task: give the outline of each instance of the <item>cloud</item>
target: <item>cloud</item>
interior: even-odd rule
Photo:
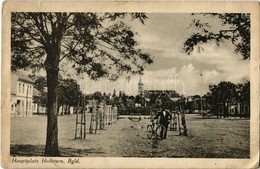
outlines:
[[[241,55],[237,54],[234,53],[234,46],[230,43],[224,43],[220,46],[216,46],[215,44],[211,43],[203,46],[205,50],[203,52],[199,53],[197,52],[193,52],[190,58],[191,60],[195,60],[201,63],[208,64],[208,69],[207,67],[204,71],[203,69],[203,74],[209,74],[213,76],[218,77],[217,80],[214,80],[208,76],[207,80],[212,80],[212,82],[214,82],[222,80],[230,81],[235,83],[241,81],[241,78],[245,77],[249,77],[250,73],[250,61],[248,60],[243,60]]]
[[[203,94],[207,93],[209,84],[216,84],[222,81],[230,81],[234,83],[240,82],[243,77],[249,76],[249,61],[242,60],[240,56],[233,53],[232,50],[228,50],[225,48],[217,48],[213,45],[208,45],[203,53],[192,53],[192,55],[185,58],[183,60],[182,66],[176,66],[176,62],[174,62],[174,59],[168,60],[164,58],[157,55],[158,60],[162,59],[165,61],[156,69],[151,69],[153,70],[146,69],[142,77],[142,81],[144,84],[144,90],[175,90],[181,94],[188,95]],[[120,91],[124,91],[130,95],[134,95],[138,94],[138,84],[140,76],[136,75],[131,77],[131,79],[128,83],[125,76],[120,77],[117,82],[110,82],[103,79],[98,82],[94,82],[90,85],[92,90],[99,90],[104,91],[108,93],[113,93],[114,88],[117,92]],[[169,65],[165,66],[167,62],[170,61]],[[181,64],[181,58],[177,61],[180,62]]]
[[[191,95],[205,93],[208,91],[208,85],[212,83],[216,84],[222,81],[230,81],[237,84],[244,77],[249,77],[250,61],[241,59],[243,58],[239,55],[234,53],[234,47],[230,42],[225,42],[218,46],[214,43],[210,43],[203,45],[204,51],[198,52],[196,48],[190,55],[188,55],[182,51],[184,41],[195,30],[187,29],[192,19],[190,14],[148,14],[149,19],[147,21],[145,25],[138,23],[132,23],[135,30],[138,34],[136,37],[140,44],[140,48],[145,51],[150,53],[154,58],[154,64],[146,68],[142,79],[145,89],[156,89],[160,90],[167,89],[172,90],[176,89],[180,94]],[[139,76],[132,76],[129,82],[126,81],[126,76],[120,77],[117,82],[110,82],[102,79],[92,84],[93,88],[100,88],[100,90],[110,93],[112,93],[115,88],[117,91],[122,90],[134,95],[138,93],[138,88]],[[213,26],[213,28],[220,29],[219,23],[216,22]]]

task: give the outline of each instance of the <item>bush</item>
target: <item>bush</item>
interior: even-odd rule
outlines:
[[[118,109],[119,115],[125,115],[136,114],[140,115],[138,114],[145,115],[150,115],[151,107],[119,107],[119,111]]]

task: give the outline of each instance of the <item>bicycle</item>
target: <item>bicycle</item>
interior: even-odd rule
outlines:
[[[148,139],[151,139],[152,141],[152,145],[153,147],[157,147],[158,143],[158,140],[162,139],[160,137],[161,131],[165,132],[166,130],[164,126],[157,122],[156,123],[152,122],[152,124],[148,124],[147,127],[147,135]],[[163,135],[166,133],[162,133]]]

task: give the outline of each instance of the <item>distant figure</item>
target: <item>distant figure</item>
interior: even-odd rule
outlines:
[[[162,127],[162,129],[160,133],[160,137],[161,139],[165,139],[167,138],[167,134],[168,126],[171,121],[172,117],[170,113],[164,108],[163,107],[162,111],[158,112],[158,113],[154,119],[159,119],[159,123],[163,126],[165,127],[165,132]]]
[[[175,131],[177,130],[177,119],[176,112],[173,112],[172,122],[172,126],[170,127],[173,127],[169,130],[173,129],[171,130]]]
[[[162,106],[162,100],[159,98],[157,98],[155,102],[155,107],[157,108],[161,108]]]

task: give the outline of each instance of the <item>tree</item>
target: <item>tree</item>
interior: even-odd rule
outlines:
[[[193,33],[190,37],[188,37],[184,43],[184,50],[188,55],[193,51],[195,46],[197,46],[202,49],[199,45],[207,43],[211,41],[215,41],[218,45],[226,40],[231,41],[235,48],[234,52],[242,55],[243,59],[250,59],[250,14],[246,13],[207,13],[205,14],[199,14],[205,17],[219,18],[223,26],[223,30],[213,31],[209,23],[202,22],[201,19],[196,19],[192,20],[191,26],[196,28],[197,32]],[[197,13],[192,15],[198,15]]]
[[[199,109],[199,104],[195,101],[197,100],[192,100],[194,101],[190,101],[186,103],[185,108],[187,110],[191,111],[192,112]]]
[[[147,96],[149,96],[150,102],[149,104],[151,105],[155,105],[156,103],[157,97],[160,95],[157,93],[151,93]]]
[[[47,86],[47,82],[45,77],[41,76],[40,77],[36,77],[35,84],[34,82],[34,87],[40,92],[40,96],[36,96],[33,98],[37,101],[35,102],[41,105],[41,106],[45,106],[47,102],[47,95],[46,90],[45,90]]]
[[[246,105],[249,106],[250,104],[250,81],[249,81],[245,79],[244,81],[243,79],[243,82],[237,84],[237,93],[236,98],[237,96],[236,100],[239,101],[242,106]],[[248,114],[249,112],[248,116],[250,116],[250,108],[247,110],[249,110]]]
[[[93,94],[94,99],[99,103],[101,102],[103,97],[101,92],[97,91]]]
[[[129,106],[128,105],[127,96],[125,93],[122,93],[121,97],[122,103],[124,106],[125,107]]]
[[[142,97],[140,95],[136,95],[135,99],[135,103],[140,104],[142,104]]]
[[[116,96],[116,90],[114,89],[112,97],[115,98]]]
[[[47,99],[47,131],[45,151],[45,156],[59,156],[58,140],[57,107],[58,77],[61,61],[71,63],[77,74],[86,73],[92,79],[96,80],[101,77],[106,77],[115,80],[124,72],[130,72],[134,74],[143,72],[145,64],[150,64],[153,62],[149,54],[143,53],[141,49],[138,49],[138,43],[135,39],[135,33],[123,21],[123,19],[137,20],[143,23],[147,18],[145,14],[141,13],[70,13],[66,12],[60,13],[51,13],[13,12],[11,16],[11,36],[12,70],[31,68],[37,69],[44,68],[47,75],[47,86],[48,90]]]
[[[223,113],[224,117],[228,117],[229,116],[228,111],[228,104],[236,99],[236,85],[230,82],[223,81],[216,85],[209,85],[209,91],[206,96],[207,101],[211,106],[214,112],[216,113],[217,117],[220,116],[220,118],[222,114],[220,110],[223,110]]]
[[[66,105],[65,112],[66,114],[69,110],[69,107],[72,106],[77,106],[78,102],[78,96],[82,95],[78,85],[76,81],[72,79],[59,79],[58,90],[58,105]]]

